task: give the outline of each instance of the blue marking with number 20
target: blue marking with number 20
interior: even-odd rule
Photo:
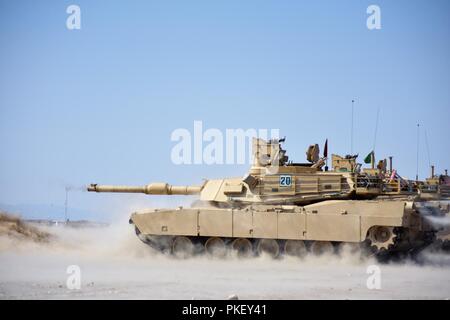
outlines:
[[[292,182],[292,177],[289,175],[280,175],[280,178],[279,183],[280,187],[287,187],[291,186]]]

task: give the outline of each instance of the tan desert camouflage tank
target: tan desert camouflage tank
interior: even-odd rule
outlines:
[[[444,175],[435,175],[434,170],[434,166],[431,166],[431,176],[424,181],[419,187],[422,197],[428,198],[430,200],[417,205],[423,213],[433,216],[445,214],[446,218],[442,220],[441,227],[436,234],[436,238],[432,248],[435,249],[443,249],[450,252],[450,200],[450,178],[448,175],[446,170]]]
[[[386,160],[380,161],[375,168],[374,153],[370,154],[371,168],[362,169],[355,155],[344,156],[331,155],[332,169],[328,169],[327,162],[328,158],[327,143],[322,157],[319,156],[319,145],[311,145],[306,152],[308,163],[295,163],[290,161],[281,146],[284,139],[269,140],[253,139],[253,165],[244,177],[208,180],[199,185],[187,186],[173,186],[166,183],[154,183],[143,186],[114,186],[91,184],[87,191],[101,192],[142,193],[152,195],[195,195],[199,197],[190,208],[162,209],[149,209],[133,213],[130,219],[140,239],[158,249],[182,256],[202,251],[215,256],[222,256],[233,251],[239,255],[266,254],[276,257],[282,254],[301,256],[310,251],[316,254],[335,251],[347,244],[352,248],[363,246],[370,248],[377,256],[387,253],[416,251],[431,243],[439,230],[429,217],[439,217],[445,214],[449,190],[448,177],[441,176],[426,182],[404,180],[392,167],[392,157],[388,169]],[[444,210],[428,210],[428,203],[432,203],[432,207]]]

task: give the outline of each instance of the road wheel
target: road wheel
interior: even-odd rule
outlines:
[[[303,257],[307,254],[307,250],[305,245],[303,241],[299,240],[287,240],[284,246],[284,251],[286,255],[298,257]]]
[[[232,246],[233,251],[236,253],[238,257],[248,257],[252,254],[252,250],[253,248],[252,244],[248,239],[244,238],[238,238],[233,241],[231,246]]]
[[[172,254],[178,258],[187,258],[193,255],[194,253],[194,245],[191,240],[187,237],[183,236],[178,236],[174,238],[172,245]]]
[[[223,258],[225,257],[227,252],[226,247],[224,242],[221,238],[217,237],[211,237],[206,241],[205,246],[205,251],[206,251],[208,255],[213,256],[211,257]]]
[[[265,254],[268,255],[273,258],[279,257],[278,256],[280,252],[280,249],[277,241],[273,239],[262,239],[258,241],[257,251],[259,255]]]
[[[349,254],[354,255],[361,254],[361,243],[357,242],[340,242],[338,246],[338,250],[339,254]]]
[[[334,248],[331,242],[327,241],[314,241],[311,246],[310,249],[313,254],[318,256],[321,255],[327,254],[331,254],[334,252]]]

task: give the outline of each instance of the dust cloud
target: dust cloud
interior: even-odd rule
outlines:
[[[49,235],[49,241],[37,241],[33,239],[19,238],[7,233],[0,234],[0,299],[224,299],[235,294],[241,299],[444,299],[450,298],[450,256],[441,252],[425,252],[420,263],[413,261],[383,264],[370,257],[362,257],[348,250],[339,255],[309,256],[302,259],[289,257],[274,260],[267,257],[241,259],[237,258],[215,259],[202,255],[186,259],[179,259],[156,252],[138,239],[126,219],[104,227],[78,228],[64,226],[38,227],[41,233]],[[66,272],[69,265],[78,265],[81,271],[81,290],[69,290],[66,283],[69,276]],[[366,285],[369,275],[366,268],[374,264],[380,266],[381,288],[377,290],[369,290]]]
[[[425,219],[433,226],[437,227],[441,227],[446,228],[450,226],[450,216],[446,215],[447,216],[437,216],[439,217],[433,216],[425,216]]]

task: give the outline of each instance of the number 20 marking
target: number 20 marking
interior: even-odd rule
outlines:
[[[280,176],[279,185],[282,187],[287,187],[291,186],[292,182],[292,177],[290,176]]]

